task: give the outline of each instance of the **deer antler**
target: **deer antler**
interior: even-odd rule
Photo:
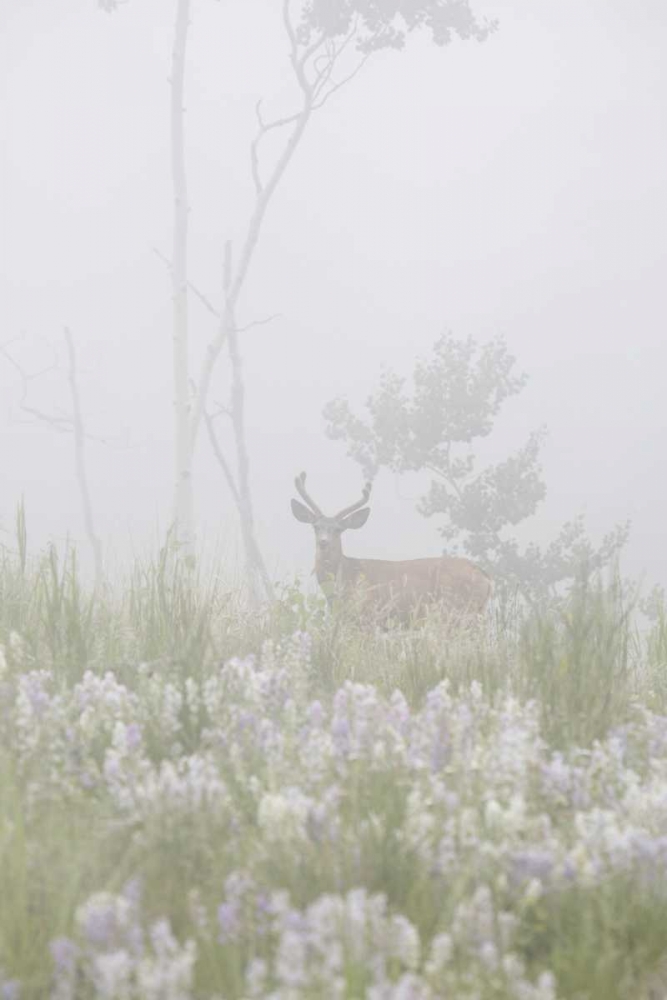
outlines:
[[[362,497],[359,501],[343,509],[336,515],[336,519],[338,520],[347,516],[365,505],[369,498],[372,486],[372,484],[369,480],[365,485],[363,490]]]
[[[295,479],[295,485],[296,489],[302,498],[309,507],[313,513],[320,517],[324,516],[318,505],[314,503],[314,502],[306,491],[305,487],[306,473],[302,471]]]

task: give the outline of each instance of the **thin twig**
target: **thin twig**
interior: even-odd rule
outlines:
[[[220,312],[212,303],[189,279],[187,282],[188,287],[205,307],[208,311],[218,319],[220,318]],[[160,260],[164,263],[167,268],[171,271],[172,267],[171,261],[157,248],[153,247],[153,251]]]
[[[357,76],[363,68],[370,57],[370,53],[366,53],[363,58],[358,64],[353,71],[331,87],[323,97],[313,106],[313,110],[318,110],[323,107],[330,98],[334,94]]]
[[[45,413],[27,405],[21,403],[21,409],[35,419],[48,424],[56,431],[60,433],[71,433],[73,424],[71,418],[59,417],[55,417],[54,415]],[[29,423],[29,421],[18,421],[18,423]]]
[[[217,408],[210,416],[211,420],[215,421],[221,416],[226,416],[227,418],[231,418],[232,414],[228,406],[221,403],[216,403]]]
[[[254,328],[265,325],[277,319],[282,317],[282,313],[276,313],[262,319],[255,320],[243,326],[235,328],[235,332],[242,333]]]
[[[245,332],[255,327],[264,325],[275,320],[283,317],[283,313],[274,313],[264,318],[252,321],[244,326],[236,327],[235,332],[240,333]],[[192,282],[188,281],[188,285],[202,303],[217,319],[221,319],[221,314],[212,304],[209,299],[194,286]],[[154,247],[153,250],[160,260],[169,268],[171,265],[167,257],[158,249]],[[196,390],[195,382],[192,378],[190,382],[192,390]]]
[[[14,369],[19,376],[21,383],[21,394],[19,402],[20,409],[35,419],[49,424],[57,431],[65,433],[70,432],[72,428],[72,422],[71,418],[49,414],[27,404],[28,388],[30,381],[55,369],[56,362],[34,373],[28,374],[17,360],[12,356],[6,347],[22,338],[14,338],[0,348],[0,353]]]

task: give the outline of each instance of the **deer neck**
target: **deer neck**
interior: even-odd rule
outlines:
[[[353,583],[357,573],[357,561],[344,556],[342,551],[328,553],[322,557],[319,552],[316,557],[315,572],[319,584],[324,587],[334,584],[338,587],[345,587]]]
[[[333,581],[339,581],[344,577],[346,558],[343,554],[340,539],[337,544],[333,545],[324,553],[317,551],[315,567],[317,579],[320,584]]]

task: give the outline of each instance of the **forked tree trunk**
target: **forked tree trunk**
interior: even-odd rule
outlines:
[[[230,243],[226,243],[223,286],[225,301],[217,334],[207,349],[196,391],[191,422],[191,441],[193,451],[201,424],[205,418],[206,406],[215,365],[224,346],[228,349],[232,370],[231,419],[237,459],[237,479],[232,494],[236,503],[240,522],[248,587],[252,599],[273,598],[273,588],[256,535],[250,480],[250,468],[245,429],[245,394],[236,320],[236,310],[258,243],[264,219],[272,197],[302,137],[313,110],[311,98],[307,94],[302,110],[296,118],[294,128],[285,147],[265,185],[258,191],[237,266],[233,267]],[[230,470],[227,464],[225,473],[229,481]]]

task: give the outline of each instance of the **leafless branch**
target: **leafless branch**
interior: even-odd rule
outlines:
[[[209,438],[214,455],[222,471],[235,503],[238,509],[241,502],[239,492],[229,465],[223,453],[215,432],[214,421],[214,417],[207,410],[204,414],[204,418]]]
[[[325,52],[313,60],[313,68],[315,73],[315,77],[312,85],[314,100],[316,100],[318,95],[326,85],[332,74],[337,62],[353,35],[350,33],[340,46],[337,47],[333,41],[329,40],[325,47]]]
[[[280,312],[261,319],[253,321],[243,326],[235,328],[235,332],[242,333],[254,328],[265,325],[283,316]]]
[[[371,54],[367,52],[354,69],[348,74],[330,88],[313,106],[313,110],[320,110],[330,98],[334,94],[356,77],[364,67]]]
[[[56,361],[42,369],[32,373],[27,373],[21,364],[9,352],[8,347],[22,338],[14,338],[0,348],[0,353],[14,369],[19,377],[21,385],[21,394],[19,402],[20,409],[35,419],[49,424],[57,431],[66,433],[72,430],[72,418],[47,413],[29,405],[27,401],[29,383],[40,376],[54,370],[58,366]]]
[[[314,64],[316,60],[314,58],[317,52],[324,46],[325,48],[329,45],[330,41],[323,32],[310,46],[306,47],[297,61],[298,68],[305,77],[309,60],[312,59]]]
[[[259,152],[262,141],[270,132],[297,123],[303,111],[301,111],[269,121],[265,121],[261,113],[261,100],[257,102],[255,110],[258,123],[258,130],[251,143],[250,151],[252,176],[256,194],[259,198],[263,190],[263,183],[261,179],[259,159]]]
[[[245,325],[240,327],[235,327],[236,333],[242,333],[259,326],[265,325],[279,318],[282,318],[283,313],[274,313],[264,318],[252,321]],[[212,304],[208,298],[202,293],[190,282],[188,282],[189,287],[202,303],[216,318],[220,319],[221,314]],[[154,247],[153,250],[158,257],[167,267],[171,266],[167,257],[158,249]],[[196,383],[191,379],[191,388],[196,392]],[[0,347],[0,353],[3,353],[3,348]]]
[[[48,414],[35,408],[21,403],[21,409],[35,419],[48,424],[56,431],[60,433],[71,433],[73,424],[71,418],[59,417],[52,414]],[[17,421],[20,423],[27,423],[30,421]]]
[[[207,310],[207,311],[217,319],[220,319],[220,312],[204,294],[190,281],[188,281],[188,286],[195,296]]]
[[[23,338],[19,336],[11,338],[0,345],[0,353],[5,354],[12,345],[21,341]]]
[[[370,56],[370,51],[365,53],[356,67],[337,82],[325,93],[325,88],[332,78],[337,65],[345,52],[357,36],[359,21],[355,20],[351,29],[338,47],[332,42],[328,47],[327,53],[316,60],[314,64],[317,75],[313,85],[313,111],[321,108],[331,96],[354,78],[360,71]],[[319,69],[318,65],[324,59],[323,69]]]
[[[229,407],[221,403],[216,403],[216,409],[213,413],[209,414],[211,420],[214,421],[221,416],[226,416],[227,418],[231,418],[232,414]]]
[[[48,413],[28,404],[27,400],[29,383],[42,376],[58,369],[57,359],[47,366],[29,374],[12,355],[6,348],[21,340],[23,338],[13,338],[0,348],[0,353],[18,374],[21,384],[21,395],[19,401],[19,409],[35,420],[48,424],[54,430],[60,433],[72,433],[74,422],[72,417],[62,412],[54,413]],[[113,447],[118,447],[107,438],[87,432],[85,434],[87,439]],[[16,421],[25,424],[31,421]],[[54,346],[47,341],[52,350]]]
[[[218,319],[220,318],[220,313],[204,293],[201,292],[192,282],[188,280],[187,286],[211,314]],[[153,251],[160,260],[164,263],[167,268],[171,271],[172,267],[171,261],[157,248],[153,247]]]
[[[263,188],[260,172],[258,151],[261,140],[266,133],[263,126],[260,131],[255,137],[251,143],[250,151],[251,163],[251,171],[256,194],[257,197],[261,196]]]

